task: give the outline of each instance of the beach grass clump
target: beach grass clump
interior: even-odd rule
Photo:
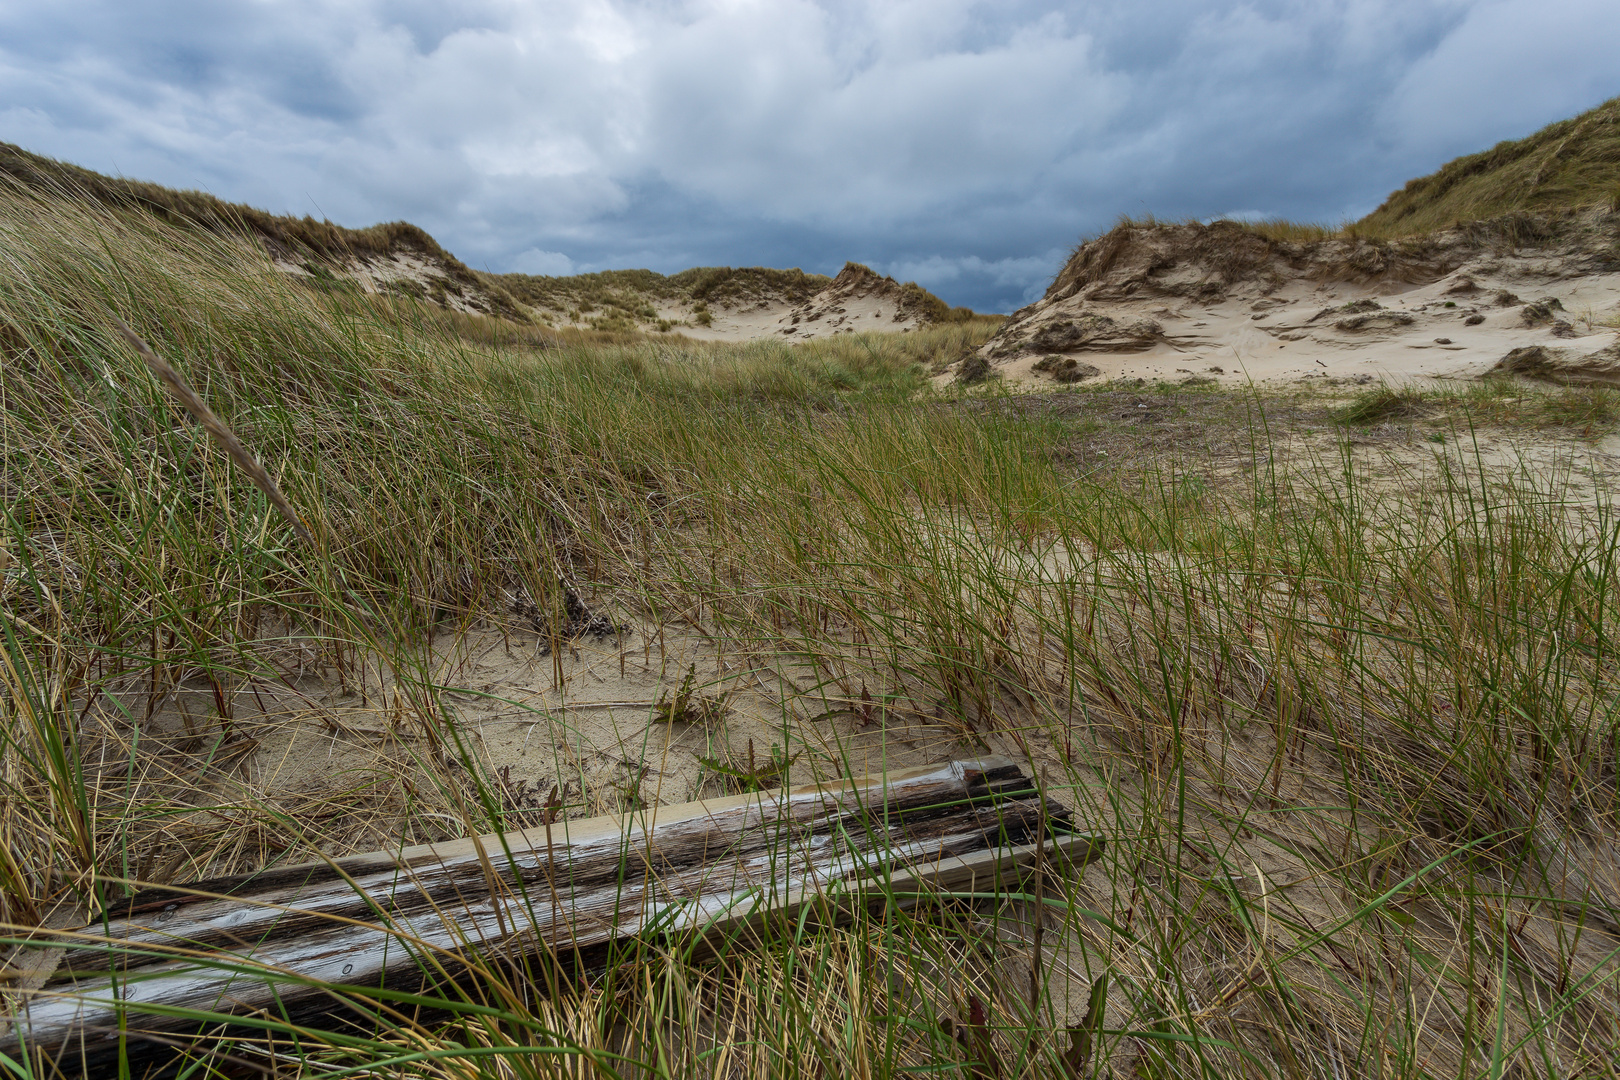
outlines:
[[[1253,220],[1212,219],[1223,224],[1234,225],[1247,233],[1273,241],[1293,243],[1307,243],[1338,238],[1344,235],[1345,225],[1295,221],[1278,217]],[[1177,223],[1149,215],[1139,217],[1123,215],[1116,222],[1115,228],[1149,229]],[[1181,224],[1198,224],[1197,220],[1190,220]]]
[[[358,1026],[267,1016],[218,1034],[219,1014],[197,1013],[196,1075],[255,1066],[292,1076],[998,1076],[1553,1077],[1613,1074],[1620,1037],[1620,716],[1616,661],[1620,552],[1612,499],[1578,494],[1557,474],[1449,454],[1394,478],[1342,459],[1289,458],[1260,395],[1246,409],[1251,468],[1210,480],[1168,456],[1122,473],[1078,470],[1060,449],[1069,429],[1002,395],[931,393],[928,365],[983,345],[992,329],[971,320],[913,332],[732,345],[653,335],[556,335],[432,311],[418,301],[306,288],[233,235],[177,230],[150,213],[10,187],[0,189],[0,416],[4,645],[0,660],[0,906],[11,940],[106,909],[135,881],[164,884],[496,829],[514,813],[583,816],[632,797],[591,772],[569,711],[531,708],[538,778],[558,780],[539,810],[481,752],[464,702],[493,698],[442,659],[482,630],[512,638],[511,597],[522,591],[557,664],[568,601],[608,604],[635,628],[592,671],[656,652],[677,631],[712,651],[711,681],[675,665],[665,722],[650,719],[614,753],[650,770],[663,761],[647,730],[695,729],[694,748],[750,785],[844,775],[862,762],[1012,753],[1106,845],[1096,860],[971,894],[904,895],[880,882],[866,904],[697,952],[679,938],[625,942],[605,966],[577,972],[547,959],[422,954],[422,988],[330,986]],[[270,473],[314,539],[306,542],[153,377],[113,322],[118,318],[175,368]],[[274,724],[244,724],[245,702],[272,691],[304,702],[276,724],[317,723],[345,766],[286,783],[269,753]],[[772,734],[755,758],[709,744],[765,686]],[[1426,404],[1384,387],[1349,406],[1357,426]],[[1488,415],[1496,390],[1447,400],[1460,425]]]
[[[1408,419],[1423,415],[1429,407],[1428,398],[1421,389],[1413,386],[1381,384],[1376,387],[1357,393],[1350,402],[1337,410],[1336,419],[1346,425],[1367,425],[1398,419]]]

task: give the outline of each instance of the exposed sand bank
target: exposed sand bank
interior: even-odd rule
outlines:
[[[743,341],[764,339],[807,340],[842,333],[910,330],[927,324],[927,316],[917,303],[917,296],[891,277],[883,277],[858,264],[848,264],[828,286],[800,304],[771,298],[738,305],[703,305],[711,322],[698,321],[693,305],[661,308],[660,317],[679,323],[680,333],[701,340]]]
[[[1579,241],[1512,249],[1459,234],[1440,237],[1413,255],[1396,246],[1337,240],[1297,245],[1265,243],[1229,224],[1223,227],[1175,226],[1109,235],[1083,247],[1043,299],[1015,314],[982,354],[1002,378],[1017,383],[1130,379],[1273,383],[1326,380],[1329,385],[1421,379],[1467,379],[1485,375],[1514,350],[1537,347],[1556,350],[1564,368],[1580,369],[1584,357],[1615,345],[1620,324],[1620,267]],[[1517,373],[1559,376],[1553,365],[1520,365]]]

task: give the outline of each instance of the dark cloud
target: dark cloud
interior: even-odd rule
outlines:
[[[1387,0],[1111,3],[947,0],[276,0],[62,0],[52,5],[0,0],[0,137],[89,166],[354,224],[414,219],[473,264],[551,272],[627,265],[770,264],[833,272],[849,257],[925,283],[952,301],[1005,310],[1037,294],[1074,240],[1125,213],[1204,218],[1230,213],[1333,221],[1367,212],[1392,188],[1452,157],[1528,131],[1620,92],[1620,9],[1609,0]]]

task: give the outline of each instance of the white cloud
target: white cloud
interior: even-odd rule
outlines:
[[[864,258],[975,305],[1011,307],[1039,290],[1078,234],[1104,227],[1120,212],[1206,218],[1229,207],[1331,221],[1450,156],[1528,131],[1620,91],[1620,6],[1609,0],[1167,0],[1126,5],[1098,0],[283,0],[277,3],[208,0],[0,0],[0,138],[108,171],[212,190],[221,197],[354,223],[411,218],[475,266],[524,267],[770,263],[836,271],[845,257]]]
[[[509,261],[510,270],[517,272],[541,276],[567,276],[576,272],[575,262],[564,253],[531,248],[512,257]]]
[[[1051,15],[1016,30],[1007,40],[984,45],[962,42],[919,56],[905,28],[884,20],[870,25],[862,54],[852,60],[825,12],[805,2],[750,8],[733,19],[704,21],[684,28],[649,60],[646,98],[653,103],[644,149],[666,179],[687,190],[724,201],[746,200],[763,213],[789,219],[859,222],[912,214],[923,205],[1003,188],[1070,149],[1081,133],[1099,130],[1114,112],[1124,85],[1093,62],[1091,39]]]
[[[1470,6],[1457,28],[1411,65],[1388,95],[1383,114],[1392,134],[1419,156],[1426,154],[1436,165],[1456,155],[1485,149],[1502,139],[1521,137],[1551,121],[1577,113],[1620,91],[1620,6],[1612,0],[1565,0],[1540,6],[1505,0],[1487,0]]]

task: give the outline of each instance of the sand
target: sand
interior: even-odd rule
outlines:
[[[1149,381],[1284,384],[1319,380],[1328,385],[1479,378],[1516,349],[1535,346],[1557,349],[1564,364],[1613,346],[1620,337],[1620,276],[1611,260],[1575,239],[1557,247],[1509,250],[1459,232],[1437,236],[1429,249],[1338,239],[1300,245],[1267,242],[1227,226],[1174,226],[1118,231],[1080,248],[1044,298],[1014,314],[981,353],[1004,380],[1016,384],[1053,383],[1053,372],[1069,367],[1069,382],[1144,378]]]
[[[740,655],[688,627],[631,622],[620,637],[580,637],[550,656],[544,639],[493,612],[434,635],[432,679],[467,755],[496,780],[497,796],[510,812],[534,811],[555,791],[567,817],[595,816],[641,805],[667,805],[734,791],[725,769],[758,773],[782,762],[780,782],[803,782],[833,775],[845,768],[874,772],[937,761],[963,749],[946,730],[904,709],[888,710],[886,725],[865,726],[847,717],[851,697],[793,658]],[[153,788],[183,790],[185,803],[141,844],[152,880],[185,880],[284,860],[455,838],[467,833],[458,797],[477,803],[458,748],[434,742],[411,716],[412,687],[372,656],[344,673],[305,665],[313,650],[294,641],[265,656],[259,674],[222,689],[233,719],[221,726],[214,687],[200,679],[184,680],[147,713],[146,681],[133,682],[90,708],[106,752],[91,755],[119,762],[108,782],[122,783],[126,774]],[[657,707],[678,697],[689,676],[692,708],[673,723]],[[299,820],[304,843],[288,850],[274,821]]]
[[[425,255],[409,252],[395,252],[390,254],[356,258],[344,262],[322,264],[320,268],[333,277],[350,281],[362,291],[374,295],[392,292],[430,300],[455,311],[471,314],[491,314],[497,309],[491,298],[478,289],[465,286],[454,279],[440,261]],[[274,257],[273,264],[281,272],[304,278],[313,278],[312,263],[301,264],[284,257]]]
[[[792,305],[780,302],[762,302],[738,310],[711,309],[713,324],[707,327],[695,323],[678,327],[681,334],[699,340],[744,341],[767,339],[798,341],[829,337],[841,333],[870,332],[905,332],[922,325],[919,319],[899,312],[894,300],[883,297],[863,297],[845,300],[818,318],[806,317],[804,305]],[[673,319],[681,314],[674,309],[660,312],[660,317]],[[681,317],[691,319],[690,312]]]
[[[915,301],[894,278],[881,276],[861,265],[850,263],[823,289],[799,304],[768,298],[731,307],[720,305],[709,308],[710,326],[695,321],[694,308],[689,305],[660,312],[661,317],[682,323],[681,333],[702,340],[744,341],[766,339],[798,341],[859,332],[905,332],[925,325],[925,319],[915,307]]]
[[[683,620],[654,625],[605,592],[588,599],[622,625],[622,635],[580,637],[553,655],[521,618],[486,610],[441,626],[431,642],[430,680],[462,748],[432,738],[416,718],[422,691],[374,657],[350,658],[347,672],[316,664],[313,643],[275,635],[238,666],[251,674],[216,691],[205,679],[185,678],[149,710],[145,676],[86,705],[88,759],[109,762],[105,783],[173,792],[171,810],[136,842],[151,880],[185,880],[269,863],[462,837],[478,797],[461,755],[477,761],[506,811],[533,814],[554,792],[568,817],[594,816],[646,804],[672,804],[735,790],[724,769],[758,773],[781,761],[780,782],[805,782],[849,771],[876,772],[990,750],[1039,770],[1053,749],[988,730],[980,744],[943,722],[932,701],[881,700],[888,687],[844,687],[791,652],[740,651]],[[1573,514],[1609,501],[1620,469],[1620,435],[1588,440],[1567,432],[1485,430],[1437,442],[1420,421],[1406,429],[1351,437],[1347,446],[1361,484],[1423,487],[1442,471],[1534,476],[1554,483]],[[1329,462],[1342,451],[1331,424],[1276,430],[1275,450],[1283,460]],[[1104,573],[1055,549],[1006,554],[1009,579]],[[1249,482],[1241,459],[1211,458],[1202,469],[1214,484]],[[678,698],[689,677],[690,708],[671,723],[658,708]],[[299,822],[300,843],[287,846],[287,821]],[[223,697],[233,718],[222,725],[217,707]],[[1334,469],[1312,474],[1331,484]]]
[[[1620,273],[1561,281],[1549,274],[1550,280],[1491,284],[1473,299],[1446,295],[1451,277],[1423,286],[1367,287],[1341,283],[1320,286],[1296,281],[1268,296],[1232,298],[1209,307],[1189,301],[1172,307],[1161,301],[1085,305],[1086,312],[1128,322],[1149,318],[1163,328],[1163,336],[1141,351],[1053,350],[1098,368],[1097,381],[1138,378],[1167,381],[1210,380],[1226,384],[1247,383],[1275,384],[1317,380],[1344,383],[1425,380],[1468,380],[1486,374],[1514,348],[1541,345],[1592,353],[1615,343],[1620,334],[1602,322],[1620,317]],[[1522,304],[1499,305],[1491,298],[1498,287],[1519,293],[1524,300],[1558,299],[1573,335],[1560,337],[1551,322],[1533,327],[1525,323]],[[1407,325],[1351,330],[1336,325],[1355,317],[1335,310],[1360,300],[1374,300],[1385,314],[1411,317]],[[1047,352],[1033,352],[995,365],[995,370],[1011,383],[1050,383],[1034,366]],[[1074,307],[1057,306],[1055,311],[1042,313],[1051,321],[1074,312]],[[1464,324],[1471,315],[1484,316],[1475,326]]]

